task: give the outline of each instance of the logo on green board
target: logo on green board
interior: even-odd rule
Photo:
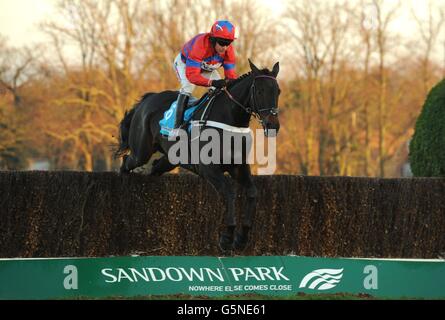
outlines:
[[[340,282],[343,276],[343,272],[344,268],[340,269],[320,269],[314,270],[307,274],[302,280],[298,288],[306,288],[318,290],[326,290],[331,289],[337,286]]]

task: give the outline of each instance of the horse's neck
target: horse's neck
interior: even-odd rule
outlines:
[[[225,92],[221,92],[221,97],[219,101],[220,106],[215,106],[212,113],[209,117],[209,121],[210,120],[221,122],[232,126],[239,127],[248,127],[249,125],[251,115],[229,98],[229,97]],[[249,91],[250,85],[245,85],[252,81],[248,77],[230,89],[230,93],[234,99],[246,107],[249,100]]]

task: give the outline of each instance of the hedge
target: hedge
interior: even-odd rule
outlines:
[[[420,177],[445,177],[445,78],[435,86],[429,93],[420,115],[417,120],[413,137],[410,146],[410,151],[409,158],[412,170],[414,175]]]
[[[180,175],[170,174],[158,177],[135,174],[123,176],[116,173],[56,172],[0,172],[0,257],[64,257],[128,255],[222,255],[217,246],[218,234],[222,226],[223,203],[214,189],[202,178],[189,174]],[[435,258],[445,247],[445,178],[384,179],[349,177],[276,176],[254,176],[259,193],[255,223],[249,245],[242,255],[293,255],[338,257]],[[246,198],[241,194],[237,200],[238,215]]]

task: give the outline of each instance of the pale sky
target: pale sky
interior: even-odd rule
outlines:
[[[57,0],[0,0],[0,34],[7,37],[9,45],[16,46],[21,46],[30,43],[41,42],[45,40],[44,36],[38,31],[37,24],[45,19],[51,18],[54,14],[54,6]]]
[[[45,20],[50,20],[55,14],[55,5],[58,0],[0,0],[0,35],[8,37],[10,45],[19,46],[32,42],[41,42],[45,40],[44,36],[38,31],[38,23]],[[262,3],[275,14],[282,12],[284,5],[282,0],[258,0]]]
[[[20,46],[27,43],[42,40],[44,39],[38,30],[37,25],[40,22],[54,17],[55,11],[54,7],[58,0],[0,0],[0,34],[7,37],[11,45]],[[394,28],[408,32],[414,31],[416,27],[415,23],[410,16],[409,8],[411,4],[419,16],[425,15],[427,11],[426,8],[427,1],[423,0],[402,0],[402,8],[400,16],[393,24]],[[284,7],[284,0],[258,0],[270,9],[275,14],[283,11]],[[398,0],[385,0],[389,3],[394,2]]]
[[[55,5],[58,0],[0,0],[0,36],[7,37],[9,45],[19,47],[26,44],[30,44],[40,42],[45,42],[45,37],[38,29],[38,23],[47,20],[51,20],[55,15]],[[427,0],[400,0],[402,4],[402,9],[399,13],[399,16],[392,25],[393,30],[408,38],[414,38],[419,36],[416,33],[416,24],[409,12],[411,5],[420,18],[425,17],[427,10]],[[284,10],[284,0],[257,0],[265,5],[272,11],[269,11],[276,14]],[[439,37],[440,44],[435,55],[443,57],[443,44],[445,41],[445,33]],[[442,3],[445,7],[445,0],[432,0],[438,3]],[[384,0],[389,4],[394,3],[399,0]],[[359,0],[350,0],[354,2]]]

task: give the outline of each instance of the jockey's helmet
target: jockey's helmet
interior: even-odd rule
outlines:
[[[220,38],[230,40],[232,41],[236,39],[235,36],[235,28],[232,23],[226,20],[219,20],[214,23],[212,27],[210,32],[210,36],[213,38]]]

